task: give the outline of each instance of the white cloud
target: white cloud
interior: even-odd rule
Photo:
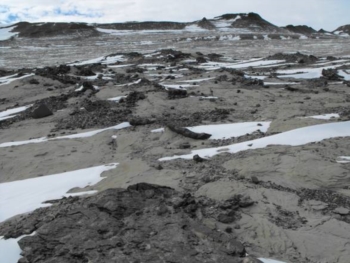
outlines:
[[[292,1],[270,0],[204,0],[200,1],[196,0],[103,0],[96,1],[88,0],[29,0],[25,1],[21,0],[2,0],[0,6],[0,22],[9,22],[9,20],[24,21],[79,21],[104,23],[113,22],[157,20],[176,21],[191,21],[200,19],[204,16],[210,18],[226,13],[253,12],[259,13],[265,19],[279,26],[283,26],[289,24],[306,24],[317,29],[322,28],[333,30],[338,26],[350,23],[348,13],[350,6],[349,0],[296,0]]]

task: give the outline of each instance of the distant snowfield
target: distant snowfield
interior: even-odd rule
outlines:
[[[16,113],[19,113],[24,111],[31,107],[32,107],[32,105],[28,105],[26,106],[15,108],[0,112],[0,121],[7,119],[12,118],[16,116]]]
[[[53,138],[41,137],[42,138],[33,139],[22,141],[8,142],[2,143],[0,144],[0,148],[2,148],[14,146],[18,146],[22,145],[40,143],[50,141],[66,139],[70,139],[87,138],[108,130],[117,130],[129,127],[131,126],[129,122],[125,122],[118,125],[102,129],[81,133],[63,136],[61,136]]]
[[[96,184],[102,180],[101,174],[106,171],[114,169],[118,166],[117,162],[111,164],[98,166],[74,171],[28,179],[5,183],[0,184],[0,205],[1,209],[0,216],[0,223],[14,216],[33,211],[38,208],[50,206],[50,204],[44,204],[42,203],[48,200],[57,199],[67,196],[75,196],[95,193],[96,191],[83,192],[72,194],[67,194],[67,191],[73,188],[78,187],[82,188]]]
[[[167,161],[181,158],[182,159],[190,159],[197,154],[203,157],[210,158],[223,152],[234,153],[254,149],[264,148],[270,145],[276,145],[299,146],[314,142],[318,142],[327,139],[339,137],[345,137],[350,136],[350,121],[342,122],[326,124],[316,125],[297,129],[262,138],[226,146],[196,150],[193,151],[189,154],[181,155],[177,155],[170,157],[165,157],[158,160],[161,161]]]

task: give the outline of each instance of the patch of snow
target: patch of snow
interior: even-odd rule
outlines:
[[[165,87],[166,90],[171,89],[175,89],[186,90],[186,88],[195,87],[199,86],[198,85],[186,84],[180,85],[182,84],[168,84],[158,83],[161,85],[164,87]]]
[[[0,28],[0,41],[6,40],[12,37],[13,36],[15,36],[19,33],[9,32],[11,31],[15,28],[13,27],[8,27],[4,28]]]
[[[125,84],[117,85],[116,86],[120,87],[129,86],[140,83],[142,80],[143,79],[140,79],[134,82]]]
[[[257,258],[264,263],[287,263],[285,262],[279,261],[270,259],[262,258]]]
[[[126,64],[122,65],[111,65],[113,66],[109,65],[107,66],[110,68],[120,68],[125,67],[134,66],[134,64]]]
[[[69,63],[68,65],[74,66],[78,66],[92,64],[99,63],[108,65],[109,64],[113,64],[119,62],[125,62],[127,59],[122,55],[117,55],[113,56],[105,56],[92,59],[79,62],[77,62]]]
[[[257,67],[267,65],[272,65],[282,63],[286,61],[284,60],[265,60],[257,59],[254,61],[238,63],[229,63],[211,62],[203,63],[197,68],[202,68],[208,70],[214,70],[219,69],[223,67],[228,68],[238,69],[252,67]]]
[[[32,104],[30,105],[24,106],[16,108],[10,109],[0,112],[0,121],[10,118],[17,116],[13,114],[15,114],[21,112],[22,112],[33,106]],[[15,116],[12,116],[10,115],[14,115]]]
[[[193,151],[189,154],[162,158],[158,161],[167,161],[180,158],[185,159],[190,159],[197,154],[203,157],[209,158],[221,153],[222,152],[235,153],[252,149],[258,149],[267,147],[269,145],[278,145],[299,146],[314,142],[318,142],[327,139],[339,137],[345,137],[350,136],[350,121],[345,122],[341,122],[326,124],[316,125],[297,129],[266,137],[262,138],[226,146],[196,150]]]
[[[297,85],[301,83],[295,82],[264,82],[264,85]]]
[[[245,78],[250,78],[264,80],[264,79],[270,77],[268,76],[259,76],[249,75],[245,75]]]
[[[226,139],[234,137],[237,137],[251,133],[252,133],[258,130],[265,133],[269,129],[271,122],[247,122],[243,123],[223,124],[206,125],[191,127],[186,128],[197,133],[207,133],[213,135],[208,139]],[[259,123],[262,126],[258,126]]]
[[[186,26],[184,30],[184,31],[193,32],[205,32],[209,30],[202,28],[195,24],[187,26]]]
[[[22,141],[8,142],[2,143],[0,144],[0,148],[15,146],[19,146],[22,145],[39,143],[56,140],[69,139],[87,138],[108,130],[117,130],[129,127],[131,126],[129,122],[125,122],[118,125],[102,129],[81,133],[63,136],[61,136],[54,138],[40,137],[42,138],[33,139]]]
[[[343,164],[350,163],[350,156],[340,156],[338,157],[336,162],[339,163]]]
[[[338,114],[336,114],[332,113],[334,114],[329,114],[317,115],[313,116],[303,117],[301,118],[310,118],[324,120],[329,120],[333,118],[338,118],[341,116]]]
[[[163,132],[166,130],[164,128],[161,128],[157,129],[151,130],[152,133],[158,133]]]
[[[0,250],[1,260],[5,263],[17,263],[20,258],[22,258],[21,253],[22,252],[18,244],[18,241],[25,237],[35,235],[35,231],[30,235],[24,235],[14,239],[14,238],[7,239],[5,240],[1,235],[0,238]]]
[[[118,163],[113,163],[111,164],[98,166],[74,171],[28,179],[4,183],[0,183],[0,205],[1,209],[0,218],[0,222],[4,221],[14,216],[21,214],[30,212],[38,208],[50,206],[50,204],[42,204],[46,201],[72,195],[66,193],[71,189],[77,187],[83,188],[85,187],[94,185],[102,180],[101,174],[106,171],[117,168]],[[87,192],[81,192],[73,195],[78,195],[87,194]],[[97,192],[95,191],[88,191],[89,194]]]
[[[338,70],[338,75],[342,76],[343,78],[344,76],[344,80],[350,81],[350,73],[348,73],[344,70]]]
[[[126,96],[117,96],[119,97],[110,98],[106,100],[118,102],[120,101],[120,99],[128,97]]]

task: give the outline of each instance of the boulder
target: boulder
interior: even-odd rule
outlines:
[[[42,103],[33,109],[32,113],[32,117],[36,119],[43,118],[48,116],[53,115],[52,111],[50,110],[46,104]]]

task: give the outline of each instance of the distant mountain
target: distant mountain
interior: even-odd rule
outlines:
[[[341,36],[350,36],[350,23],[349,25],[345,25],[338,28],[334,31],[333,30],[333,34]]]
[[[225,14],[221,16],[216,17],[212,20],[209,20],[218,28],[230,30],[228,29],[232,29],[254,32],[281,33],[285,33],[287,31],[265,20],[259,15],[255,13],[241,13],[239,14]]]
[[[295,39],[311,37],[315,38],[314,34],[330,37],[334,35],[325,31],[318,31],[305,25],[298,26],[290,25],[283,27],[279,27],[263,19],[259,14],[253,13],[238,13],[236,14],[226,14],[210,19],[204,18],[201,20],[190,22],[153,21],[116,23],[95,24],[79,23],[38,23],[20,22],[11,26],[11,32],[15,33],[20,37],[38,38],[43,37],[68,36],[79,37],[84,37],[97,36],[105,33],[118,35],[133,31],[167,31],[173,30],[187,32],[203,32],[208,31],[222,32],[234,35],[242,35],[242,39],[250,39],[247,35],[252,34],[256,35],[254,39]],[[350,33],[350,24],[337,29],[334,34],[344,36]]]
[[[317,33],[317,31],[311,27],[309,27],[305,25],[300,25],[296,26],[292,25],[288,25],[285,27],[283,27],[293,33],[302,34],[307,35]]]
[[[71,35],[73,34],[81,36],[89,36],[98,35],[98,33],[93,26],[91,26],[85,23],[51,23],[53,22],[45,23],[38,23],[21,22],[14,24],[14,28],[11,32],[17,32],[19,37],[29,37],[33,38],[44,37],[52,37],[60,35]]]

